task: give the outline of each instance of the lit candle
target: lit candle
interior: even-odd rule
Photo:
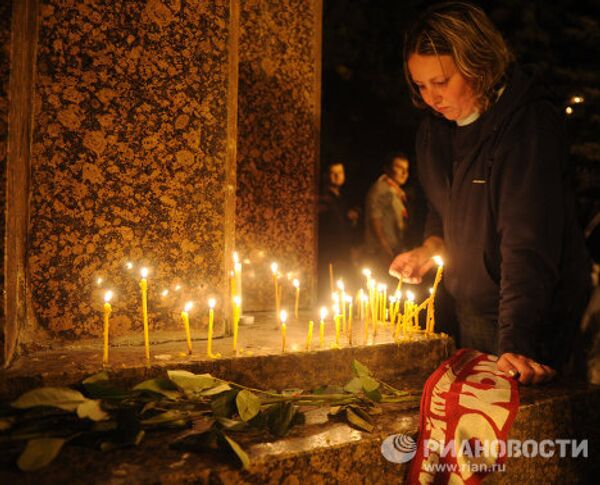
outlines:
[[[271,265],[271,269],[273,277],[275,294],[275,305],[276,315],[280,314],[279,304],[278,271],[278,265],[275,261]]]
[[[313,334],[313,329],[314,323],[311,319],[311,321],[309,321],[308,333],[307,337],[306,348],[307,351],[310,351],[311,346],[312,342]]]
[[[282,353],[285,353],[286,345],[286,327],[287,313],[285,310],[281,310],[280,315],[281,326],[282,346]]]
[[[108,365],[109,361],[109,318],[112,311],[110,301],[113,295],[113,291],[107,291],[104,296],[103,315],[103,364],[104,366]]]
[[[140,282],[142,301],[143,329],[144,333],[145,355],[147,364],[150,362],[149,333],[148,320],[148,306],[147,302],[148,284],[147,279],[148,273],[148,269],[144,267],[141,270],[141,274],[142,278]]]
[[[238,253],[234,251],[233,255],[234,265],[234,274],[235,288],[236,292],[235,292],[234,296],[239,296],[241,300],[242,294],[242,264],[239,259]],[[240,315],[242,311],[240,306]]]
[[[213,297],[208,300],[209,310],[209,318],[208,333],[207,350],[207,354],[208,358],[215,358],[220,357],[220,354],[213,354],[212,349],[212,343],[214,320],[214,309],[216,305],[216,301]]]
[[[397,299],[395,295],[390,295],[389,298],[389,308],[390,322],[392,325],[394,324],[396,315],[395,312],[396,303]]]
[[[332,263],[329,263],[329,269],[330,287],[330,292],[333,293],[334,291],[334,280],[333,267]]]
[[[322,307],[320,311],[320,337],[319,342],[321,350],[324,346],[324,318],[325,320],[327,314],[327,310],[326,307]]]
[[[340,323],[341,317],[340,312],[339,305],[334,306],[334,312],[335,334],[336,332],[335,341],[335,346],[339,348],[340,344]]]
[[[352,346],[352,334],[353,312],[353,300],[351,296],[347,295],[346,297],[346,301],[348,304],[348,309],[349,307],[348,314],[347,335],[349,345]]]
[[[406,299],[404,307],[403,329],[407,332],[413,330],[409,326],[412,316],[413,305],[414,299],[414,294],[410,291],[406,291]]]
[[[441,281],[442,276],[443,272],[444,262],[440,256],[434,256],[433,258],[438,266],[434,283],[431,293],[427,310],[427,327],[428,333],[433,333],[435,324],[435,305],[434,301],[436,297],[438,287]]]
[[[345,334],[347,325],[346,312],[346,300],[345,287],[342,279],[337,281],[337,285],[339,292],[339,302],[342,307],[342,313],[343,331]]]
[[[239,326],[239,322],[241,311],[241,297],[237,294],[233,299],[233,351],[236,355],[238,350],[237,346]]]
[[[189,312],[192,306],[192,302],[186,302],[184,309],[181,314],[181,317],[183,322],[186,338],[188,353],[190,356],[192,353],[192,345],[190,329],[189,318]]]
[[[296,321],[298,318],[299,303],[300,293],[300,284],[299,280],[296,278],[294,279],[293,280],[293,285],[296,289],[295,294],[295,301],[294,314]]]

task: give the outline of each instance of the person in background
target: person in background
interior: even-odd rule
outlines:
[[[525,384],[549,381],[575,351],[573,343],[589,296],[590,268],[582,233],[577,221],[574,199],[567,178],[568,151],[561,117],[549,92],[536,76],[517,64],[501,35],[479,7],[464,2],[447,2],[434,5],[423,13],[406,35],[404,47],[404,65],[407,82],[415,104],[428,110],[417,135],[416,147],[418,172],[429,208],[423,245],[395,257],[390,267],[390,274],[416,284],[434,265],[432,257],[438,254],[445,258],[444,284],[456,301],[461,346],[499,355],[497,367]]]
[[[330,291],[329,265],[332,265],[335,279],[343,278],[347,282],[353,278],[355,271],[353,263],[353,248],[356,243],[356,228],[359,217],[359,212],[350,206],[342,191],[346,180],[344,164],[340,162],[335,162],[328,165],[325,173],[323,186],[319,197],[318,212],[318,251],[319,295],[322,301],[329,301]]]
[[[385,275],[390,264],[395,255],[407,249],[407,230],[408,222],[407,195],[403,187],[408,180],[409,172],[409,159],[404,153],[395,153],[386,160],[383,169],[384,173],[378,178],[368,191],[365,207],[365,254],[367,265],[373,268],[377,274]]]

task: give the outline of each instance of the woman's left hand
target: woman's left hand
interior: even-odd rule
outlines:
[[[554,369],[546,365],[537,362],[530,358],[523,355],[511,353],[503,353],[500,357],[497,363],[498,369],[517,379],[520,384],[538,384],[546,382],[554,378],[557,372]]]

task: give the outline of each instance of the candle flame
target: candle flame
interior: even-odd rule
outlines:
[[[234,271],[236,272],[240,272],[242,268],[242,264],[238,262],[234,263]]]
[[[565,109],[565,111],[567,115],[571,115],[573,112],[574,111],[572,107],[571,106],[567,106]]]
[[[362,270],[362,274],[368,278],[370,278],[372,274],[371,270],[367,268],[365,268]]]
[[[97,285],[101,285],[103,282],[103,280],[100,276],[97,280]]]
[[[104,299],[105,303],[109,303],[112,298],[113,294],[113,292],[109,290],[108,292],[107,290],[104,296]]]
[[[275,262],[274,261],[271,265],[271,270],[274,275],[276,275],[278,271],[278,264]]]
[[[339,316],[340,314],[340,308],[338,304],[336,304],[332,306],[333,311],[336,316]]]
[[[576,96],[572,97],[571,101],[576,104],[582,103],[584,102],[584,98],[580,96]]]
[[[386,287],[387,286],[381,283],[378,283],[377,286],[377,290],[381,292],[383,292]]]
[[[175,287],[175,291],[180,291],[181,287],[181,285],[177,284]]]
[[[367,302],[369,298],[368,297],[366,294],[361,294],[361,299],[363,302]]]
[[[251,264],[251,260],[248,258],[247,258],[243,260],[243,263],[247,265],[250,265]]]
[[[429,291],[430,295],[433,294],[433,288],[431,287],[430,286]]]
[[[368,285],[369,289],[375,289],[376,282],[374,281],[376,280],[370,279]]]
[[[233,258],[234,264],[238,264],[239,262],[239,257],[237,252],[233,252]]]
[[[396,302],[398,298],[397,297],[392,295],[393,296],[389,296],[389,299],[390,303],[394,303]]]
[[[398,289],[395,293],[395,296],[397,300],[400,300],[402,296],[402,292],[399,290]]]
[[[323,320],[325,319],[327,315],[327,311],[326,307],[321,307],[320,312],[320,316],[321,320]]]
[[[438,266],[444,266],[444,263],[442,258],[438,255],[437,255],[433,257],[434,260]]]
[[[193,305],[193,302],[190,301],[185,304],[184,310],[185,312],[189,312],[191,309]]]
[[[339,279],[336,284],[339,290],[344,291],[345,289],[345,287],[342,279]]]
[[[143,279],[147,278],[148,274],[148,269],[144,267],[144,268],[141,269],[140,273]]]
[[[241,297],[239,295],[235,295],[233,299],[234,303],[236,306],[240,306],[241,304]]]
[[[162,291],[161,294],[164,298],[165,297],[169,294],[169,290],[167,289],[166,289]]]
[[[353,300],[352,297],[353,296],[347,295],[346,294],[344,299],[346,303],[352,303]]]
[[[283,310],[281,310],[280,315],[280,320],[282,324],[285,324],[287,319],[287,311]]]
[[[335,302],[335,303],[339,302],[339,297],[338,293],[332,293],[331,298],[333,299],[331,300]]]
[[[216,304],[216,299],[214,298],[209,298],[208,303],[210,309],[214,309]]]
[[[133,265],[132,262],[127,262],[126,265],[125,265],[128,270],[129,270],[133,269]]]
[[[407,300],[410,300],[408,301],[413,302],[415,298],[414,292],[408,291],[406,293]]]
[[[300,286],[300,281],[296,278],[294,278],[293,281],[293,285],[295,288],[299,288]]]

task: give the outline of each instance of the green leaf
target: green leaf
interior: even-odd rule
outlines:
[[[232,388],[227,383],[223,383],[213,387],[201,392],[202,397],[203,396],[207,396],[216,395],[229,390]]]
[[[236,404],[235,400],[239,390],[235,389],[230,390],[222,393],[214,397],[211,402],[211,408],[216,417],[222,417],[231,418],[236,411]]]
[[[239,392],[236,397],[236,403],[239,415],[242,420],[246,422],[249,421],[258,414],[260,410],[261,402],[260,398],[251,392],[244,389]]]
[[[367,376],[371,376],[372,374],[370,370],[364,365],[358,361],[359,360],[354,359],[352,364],[352,368],[354,375],[358,377]]]
[[[64,387],[41,387],[27,392],[22,395],[15,401],[10,404],[17,409],[27,409],[40,406],[49,406],[59,408],[68,411],[75,411],[80,404],[84,403],[87,399],[78,391]]]
[[[218,417],[217,422],[224,428],[233,431],[239,431],[247,427],[247,423],[243,421],[235,420],[223,417]]]
[[[164,396],[171,400],[176,400],[181,396],[179,392],[175,390],[173,385],[171,381],[167,379],[163,378],[157,378],[144,381],[133,388],[133,390],[140,391],[147,391],[163,395]]]
[[[77,408],[77,414],[79,418],[88,418],[94,421],[102,421],[108,419],[109,415],[101,408],[101,402],[98,400],[86,400],[85,402],[80,404]]]
[[[108,374],[104,371],[103,371],[85,379],[82,383],[84,389],[88,396],[94,399],[121,400],[127,397],[128,392],[114,385],[110,382]]]
[[[239,444],[235,441],[223,433],[223,437],[228,445],[230,450],[234,452],[239,459],[244,469],[248,468],[250,464],[250,460],[247,454]]]
[[[358,415],[352,408],[348,407],[346,410],[346,416],[349,422],[356,427],[363,430],[369,432],[373,432],[374,426]]]
[[[145,426],[158,427],[183,427],[187,426],[189,422],[187,414],[178,410],[170,410],[165,412],[144,420],[140,423]]]
[[[362,385],[364,391],[368,393],[374,391],[380,387],[380,383],[376,380],[369,376],[361,376],[360,378]]]
[[[206,396],[216,395],[231,389],[231,387],[227,383],[208,374],[202,374],[198,375],[184,370],[173,370],[167,372],[170,380],[180,389],[184,391],[187,395],[200,393],[201,395]]]
[[[359,377],[353,377],[349,383],[344,386],[344,391],[351,393],[357,393],[362,392],[363,388],[363,384],[361,378]]]
[[[17,460],[18,467],[23,471],[34,471],[43,468],[53,461],[58,455],[66,441],[65,439],[53,438],[31,439],[27,444],[24,450]]]
[[[291,402],[281,402],[269,408],[267,416],[267,424],[270,430],[275,436],[282,437],[286,435],[294,424],[294,419],[297,409]]]
[[[366,397],[368,397],[371,401],[376,402],[381,402],[382,398],[382,395],[378,388],[374,390],[369,392],[365,392]]]

